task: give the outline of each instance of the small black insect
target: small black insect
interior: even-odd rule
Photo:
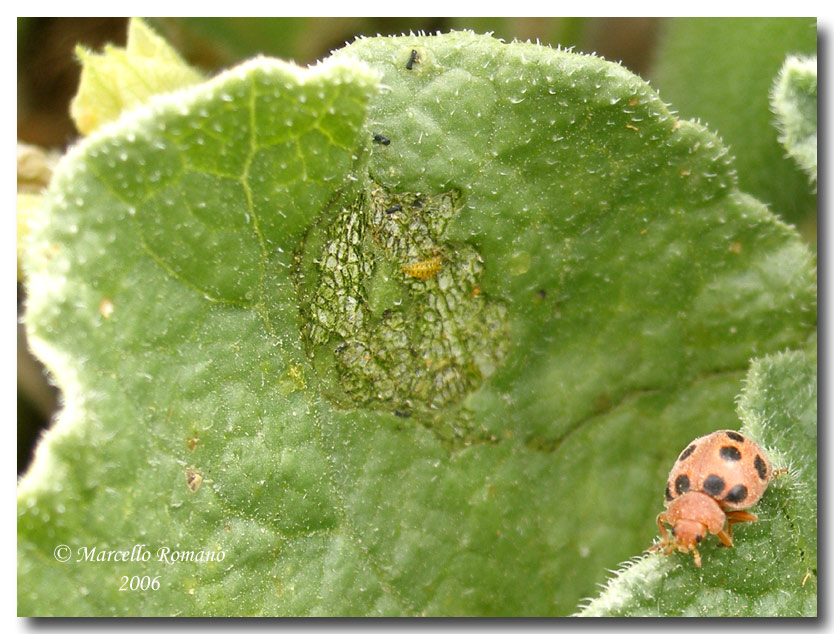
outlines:
[[[373,137],[374,142],[384,145],[389,145],[391,141],[390,140],[390,139],[380,134],[374,134]]]
[[[537,291],[537,295],[541,300],[545,299],[547,294],[545,289],[540,289]]]
[[[400,204],[395,204],[384,211],[387,214],[391,214],[402,210],[402,205]]]
[[[411,70],[413,69],[413,65],[415,62],[419,62],[418,54],[416,50],[412,50],[411,53],[410,58],[406,65],[407,70]]]
[[[395,416],[403,418],[409,418],[411,417],[411,413],[406,411],[398,410],[394,410],[394,412]]]

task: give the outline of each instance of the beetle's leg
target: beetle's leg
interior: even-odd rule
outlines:
[[[727,521],[725,527],[716,534],[724,546],[732,547],[733,543],[732,534],[732,525],[735,523],[752,522],[756,522],[758,518],[755,514],[744,511],[730,511],[726,513]]]
[[[666,555],[670,552],[669,548],[671,541],[668,532],[664,523],[666,519],[666,515],[664,511],[657,516],[657,523],[661,538],[660,542],[651,546],[648,550],[648,552],[656,552],[662,549]]]
[[[730,511],[726,513],[727,517],[727,526],[726,531],[729,536],[732,537],[732,525],[736,523],[751,522],[756,522],[758,519],[755,514],[744,511]]]
[[[752,522],[756,522],[758,519],[755,514],[744,511],[730,511],[726,513],[728,524],[728,531],[730,530],[729,526],[735,523]]]
[[[725,529],[720,530],[716,535],[721,542],[722,545],[728,547],[732,547],[733,543],[731,531],[728,523],[726,531]]]
[[[669,539],[668,533],[665,525],[666,517],[666,513],[664,512],[658,515],[656,519],[663,543],[668,543]]]

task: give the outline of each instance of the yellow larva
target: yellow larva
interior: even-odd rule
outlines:
[[[425,279],[435,276],[442,268],[442,260],[441,256],[435,256],[426,260],[414,262],[403,266],[401,270],[405,274],[411,277],[419,279]]]

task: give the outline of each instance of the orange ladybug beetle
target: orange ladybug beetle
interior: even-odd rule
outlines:
[[[708,533],[715,534],[724,546],[732,547],[732,524],[758,521],[755,514],[742,510],[753,506],[762,496],[773,477],[784,470],[774,471],[766,454],[758,444],[736,431],[720,430],[695,439],[681,452],[669,474],[665,494],[665,511],[658,515],[657,521],[662,541],[651,548],[649,552],[661,550],[668,555],[676,550],[684,553],[693,552],[695,566],[701,567],[701,559],[697,547]],[[672,525],[671,536],[663,524]]]

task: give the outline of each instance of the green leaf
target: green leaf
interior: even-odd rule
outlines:
[[[198,58],[213,64],[219,61],[230,63],[258,54],[262,54],[300,61],[317,57],[318,50],[323,40],[333,41],[327,34],[342,35],[338,27],[345,18],[275,17],[217,17],[191,16],[174,18],[149,18],[153,26],[158,27],[161,32],[193,55],[186,56],[190,59]],[[348,24],[344,26],[349,30],[354,25]]]
[[[779,140],[785,148],[787,152],[808,175],[812,183],[816,183],[817,177],[817,67],[816,58],[802,58],[790,56],[786,60],[774,84],[771,94],[771,106],[776,116],[776,127],[780,131]]]
[[[170,45],[139,19],[131,19],[129,23],[126,48],[107,46],[102,54],[93,53],[80,46],[75,51],[82,65],[81,79],[78,92],[71,104],[71,115],[79,131],[86,135],[105,123],[117,119],[121,113],[145,102],[154,95],[193,85],[202,81],[200,73],[188,66]]]
[[[769,99],[773,79],[788,54],[815,55],[817,46],[816,18],[675,18],[667,22],[656,56],[657,64],[652,76],[652,83],[665,101],[670,102],[683,118],[698,118],[721,137],[735,156],[740,188],[772,206],[773,211],[788,222],[800,225],[814,225],[817,206],[815,193],[808,190],[807,178],[785,154],[772,123]]]
[[[685,439],[734,421],[733,398],[750,356],[799,344],[815,331],[814,260],[793,230],[736,188],[726,148],[699,125],[677,121],[647,84],[619,66],[591,57],[462,32],[440,36],[361,39],[310,72],[258,59],[189,91],[159,98],[78,146],[61,166],[30,242],[28,328],[33,344],[65,392],[66,406],[19,490],[19,613],[46,615],[565,615],[605,577],[605,569],[650,542],[664,468]],[[116,549],[144,546],[226,554],[220,562],[56,562],[52,553],[58,544]],[[121,576],[162,576],[159,591],[119,592]]]
[[[634,559],[623,566],[599,595],[579,612],[581,616],[816,616],[817,576],[817,464],[816,353],[794,351],[767,356],[752,362],[738,406],[738,413],[742,421],[741,431],[766,448],[775,468],[788,468],[788,473],[777,477],[755,508],[760,520],[734,532],[734,548],[728,549],[711,542],[699,549],[707,554],[702,568],[695,568],[689,556],[677,553],[667,556],[658,553]]]

